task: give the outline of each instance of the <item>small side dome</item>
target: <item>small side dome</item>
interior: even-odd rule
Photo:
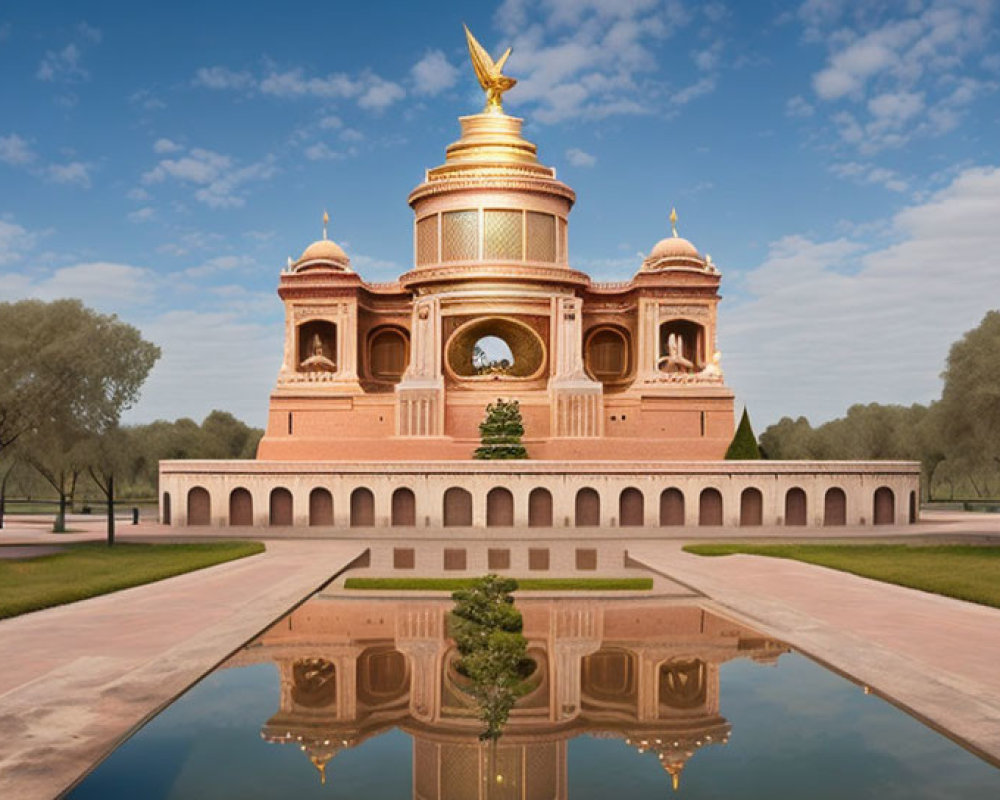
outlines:
[[[307,247],[299,258],[291,267],[293,273],[313,268],[331,268],[341,271],[351,271],[350,260],[345,251],[335,242],[327,238],[327,227],[329,220],[329,215],[324,211],[323,238],[314,242]]]
[[[701,256],[694,245],[687,239],[675,235],[660,240],[653,248],[646,261],[654,261],[666,258],[684,258],[701,260]]]
[[[662,239],[656,243],[642,264],[641,271],[645,272],[656,271],[672,267],[705,268],[707,262],[690,241],[678,235],[676,226],[677,220],[676,210],[672,209],[670,217],[672,235]]]

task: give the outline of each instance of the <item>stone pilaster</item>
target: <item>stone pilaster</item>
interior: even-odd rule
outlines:
[[[441,360],[442,354],[440,302],[436,297],[416,299],[412,309],[410,363],[401,381],[396,387],[396,431],[398,436],[417,437],[443,436],[444,432],[445,399]]]
[[[582,300],[577,297],[559,297],[552,300],[552,342],[554,371],[548,385],[551,411],[551,436],[556,437],[598,437],[603,435],[603,385],[589,377],[584,370],[582,346]]]

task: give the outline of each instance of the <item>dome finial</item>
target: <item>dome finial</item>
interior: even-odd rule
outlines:
[[[329,223],[329,216],[328,212],[324,208],[323,217],[323,240],[327,240],[327,227]]]
[[[678,216],[675,208],[672,208],[669,218],[670,223],[673,237],[677,238],[678,236],[677,226]]]

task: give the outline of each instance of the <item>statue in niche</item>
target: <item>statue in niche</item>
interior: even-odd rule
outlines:
[[[300,368],[305,371],[317,371],[332,372],[336,370],[336,366],[335,362],[325,355],[325,348],[322,339],[317,332],[312,337],[310,349],[310,355],[300,363]]]
[[[682,337],[675,333],[670,333],[667,340],[667,355],[660,358],[658,364],[658,368],[667,372],[691,372],[694,368],[694,363],[684,355],[684,343]]]

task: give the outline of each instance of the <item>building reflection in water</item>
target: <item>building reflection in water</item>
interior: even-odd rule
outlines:
[[[518,703],[498,745],[491,747],[478,742],[481,726],[463,677],[455,669],[457,654],[446,634],[447,599],[317,596],[287,616],[228,661],[226,667],[273,662],[281,673],[279,710],[263,725],[261,736],[269,742],[300,747],[325,781],[328,762],[339,752],[398,727],[413,739],[413,796],[419,800],[478,797],[547,800],[567,797],[567,742],[580,734],[621,739],[640,752],[653,752],[676,790],[683,768],[700,748],[727,743],[731,727],[719,713],[719,667],[735,657],[774,663],[788,647],[702,607],[654,599],[518,599],[535,669],[528,679],[530,690]]]

